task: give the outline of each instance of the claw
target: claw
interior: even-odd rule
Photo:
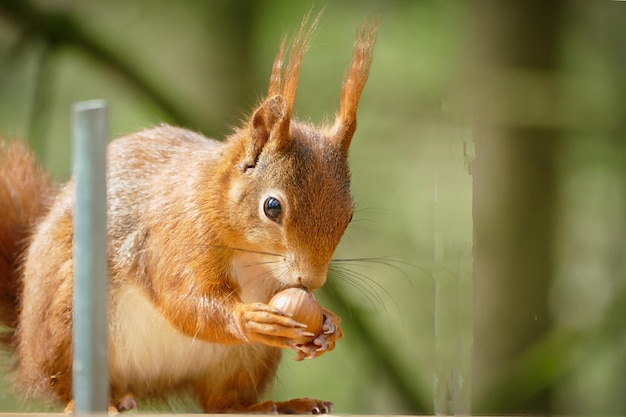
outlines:
[[[336,332],[336,327],[332,322],[328,322],[328,320],[322,327],[322,333],[327,335],[332,334]]]
[[[318,352],[319,350],[314,348],[312,345],[305,345],[303,346],[299,346],[298,348],[298,352],[299,354],[297,360],[301,360],[305,359],[307,360],[316,358],[318,356]]]
[[[322,329],[322,333],[307,343],[296,343],[295,348],[292,344],[289,346],[297,351],[297,355],[293,360],[300,361],[306,359],[312,359],[318,357],[327,352],[332,351],[335,347],[337,341],[343,338],[343,332],[339,326],[340,318],[328,310],[324,310],[325,321]]]
[[[315,350],[318,352],[324,351],[328,349],[330,345],[327,340],[318,338],[317,337],[314,341],[314,344],[320,347]]]

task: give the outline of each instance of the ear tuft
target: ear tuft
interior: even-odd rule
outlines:
[[[318,24],[322,11],[320,11],[311,24],[308,23],[311,13],[310,9],[305,15],[303,19],[298,32],[292,42],[288,46],[285,36],[281,41],[279,51],[274,61],[270,78],[268,97],[279,95],[284,97],[286,125],[281,128],[288,131],[288,124],[292,117],[293,113],[298,85],[300,77],[300,71],[304,55],[308,49],[310,40]]]
[[[356,130],[357,120],[357,109],[362,92],[369,76],[378,25],[378,16],[369,25],[366,19],[357,34],[352,59],[344,80],[341,92],[340,108],[330,135],[335,141],[339,143],[346,153]]]

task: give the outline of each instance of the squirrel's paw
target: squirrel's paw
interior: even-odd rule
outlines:
[[[298,344],[306,344],[312,342],[314,334],[306,331],[307,326],[293,319],[289,315],[278,310],[266,304],[260,303],[252,303],[238,305],[240,327],[248,341],[261,343],[272,346],[282,348],[293,348]]]
[[[254,414],[258,413],[273,414],[325,414],[333,412],[333,403],[331,402],[308,398],[299,398],[281,402],[267,401],[248,406],[228,408],[225,410],[219,410],[220,413],[224,412],[232,414],[237,413],[241,413]],[[205,410],[205,412],[214,413],[214,410]]]
[[[117,399],[112,399],[109,404],[108,409],[108,413],[109,417],[119,416],[120,413],[126,411],[133,409],[138,410],[138,406],[132,394],[128,393]],[[63,411],[69,417],[75,417],[75,400],[71,399]]]
[[[284,414],[325,414],[333,412],[333,403],[331,402],[308,398],[302,398],[281,402],[275,402],[277,413]]]
[[[139,409],[138,405],[132,393],[128,393],[116,399],[113,399],[109,407],[109,416],[116,415],[122,412],[127,411],[134,409],[134,410],[138,411]],[[115,409],[118,413],[112,414],[111,410]]]
[[[298,355],[294,360],[312,359],[334,349],[337,341],[343,338],[343,332],[340,326],[341,318],[331,311],[323,308],[324,322],[322,332],[309,343],[305,344],[299,344],[296,348]]]

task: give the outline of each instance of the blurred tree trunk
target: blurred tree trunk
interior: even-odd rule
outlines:
[[[567,162],[563,197],[566,201],[567,213],[561,247],[560,271],[557,275],[553,300],[555,322],[559,325],[575,329],[581,335],[577,347],[575,366],[558,383],[555,390],[555,405],[557,413],[565,415],[626,415],[626,282],[625,278],[626,264],[626,125],[626,38],[623,33],[626,26],[626,3],[617,1],[600,2],[575,2],[572,9],[576,25],[577,50],[581,50],[586,59],[577,63],[577,81],[573,89],[583,106],[577,105],[579,123],[572,127],[568,140]],[[596,85],[595,90],[606,92],[599,95],[589,94],[588,85]]]
[[[517,392],[502,392],[499,388],[520,356],[547,332],[551,324],[547,297],[553,269],[553,248],[557,184],[555,164],[560,142],[561,128],[555,121],[558,110],[557,78],[560,54],[560,27],[564,1],[524,0],[518,1],[474,0],[472,12],[472,36],[470,48],[471,101],[474,109],[476,158],[473,165],[474,273],[474,339],[472,367],[473,413],[546,413],[550,411],[550,392],[540,389],[530,398],[524,398]]]

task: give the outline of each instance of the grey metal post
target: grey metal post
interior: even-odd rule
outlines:
[[[106,186],[106,143],[108,139],[108,116],[106,102],[98,100],[75,103],[73,111],[73,150],[76,197],[74,212],[74,241],[73,245],[74,267],[74,302],[73,333],[74,337],[73,358],[73,391],[76,414],[107,412],[109,399],[108,345],[107,334],[108,282],[106,221],[107,209]]]

